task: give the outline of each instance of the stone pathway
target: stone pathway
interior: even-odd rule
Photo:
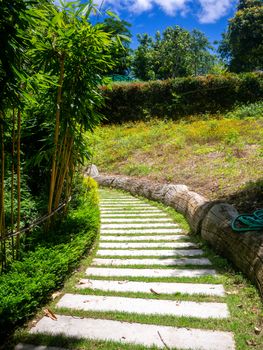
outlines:
[[[101,202],[101,235],[99,248],[91,266],[86,271],[86,277],[81,279],[77,287],[80,293],[72,294],[64,294],[57,304],[58,308],[71,310],[71,316],[57,315],[57,322],[45,316],[30,330],[31,334],[43,333],[53,335],[64,335],[68,337],[72,337],[141,345],[146,349],[151,346],[162,349],[215,350],[235,350],[235,345],[232,333],[202,328],[200,329],[166,326],[154,324],[119,321],[101,318],[75,317],[73,311],[122,313],[126,315],[158,315],[162,317],[187,317],[198,319],[205,325],[207,320],[216,319],[221,320],[228,319],[230,315],[227,305],[223,302],[224,292],[223,286],[219,284],[196,282],[198,278],[219,278],[209,259],[203,256],[204,252],[184,234],[183,230],[176,224],[160,209],[131,196],[112,191],[103,191]],[[18,344],[15,350],[57,350],[57,348]],[[200,295],[219,298],[219,302],[190,301],[191,297]],[[143,297],[134,295],[124,297],[120,293],[144,293]],[[186,300],[175,300],[171,297],[175,294],[186,296]],[[93,291],[100,295],[81,294],[85,289]],[[163,296],[158,299],[152,296]],[[102,294],[106,292],[116,295]],[[189,279],[184,282],[182,278]]]

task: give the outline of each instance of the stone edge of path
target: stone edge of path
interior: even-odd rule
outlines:
[[[143,282],[122,280],[116,281],[107,280],[81,279],[75,288],[80,289],[87,289],[104,291],[125,292],[140,292],[150,294],[154,294],[153,291],[158,294],[170,294],[181,293],[191,295],[206,295],[224,297],[225,293],[223,285],[219,284],[186,283],[162,282]]]
[[[231,225],[232,220],[240,214],[235,208],[227,203],[222,201],[211,201],[196,192],[190,191],[187,186],[178,184],[163,184],[153,181],[125,176],[113,175],[105,175],[101,174],[97,171],[96,176],[92,177],[102,186],[123,190],[136,196],[141,196],[147,199],[160,202],[173,208],[178,212],[184,215],[189,224],[192,234],[198,234],[214,248],[218,253],[227,258],[255,284],[263,298],[263,234],[259,234],[252,231],[241,234],[233,231]],[[92,176],[88,168],[86,172],[87,176]]]
[[[160,266],[166,266],[170,267],[190,265],[202,266],[204,265],[208,266],[212,266],[211,261],[207,258],[184,258],[174,259],[170,258],[164,259],[160,259],[156,258],[149,259],[145,258],[141,259],[132,258],[126,259],[114,258],[116,259],[108,258],[94,258],[90,266],[92,267],[96,266],[100,266],[100,265],[109,267],[120,266],[130,266],[128,265],[137,266]]]
[[[176,268],[170,269],[162,269],[144,268],[140,269],[128,268],[121,268],[112,266],[110,267],[101,267],[98,266],[94,267],[88,267],[86,270],[86,276],[115,277],[127,277],[125,278],[134,277],[161,278],[195,277],[199,277],[208,276],[218,277],[217,272],[213,269],[205,269],[201,268],[195,269],[180,269]]]
[[[68,350],[68,349],[57,347],[53,347],[42,345],[38,345],[24,344],[20,343],[15,346],[14,350]]]
[[[120,321],[74,318],[70,316],[58,316],[57,323],[46,317],[40,320],[38,326],[31,329],[32,334],[47,332],[52,335],[65,333],[67,329],[71,328],[71,337],[91,339],[95,339],[105,341],[110,340],[125,343],[131,343],[148,347],[153,346],[164,349],[164,342],[168,348],[178,347],[181,349],[195,349],[199,348],[205,350],[235,350],[234,338],[232,334],[228,332],[194,329],[178,328],[167,326],[162,326],[134,323],[120,322]],[[102,328],[105,332],[100,332]]]
[[[63,309],[88,311],[117,312],[133,313],[144,315],[161,315],[166,316],[170,315],[178,317],[192,317],[200,319],[207,319],[211,318],[216,319],[224,319],[229,318],[230,314],[227,304],[223,302],[207,302],[181,301],[143,298],[138,298],[115,296],[91,295],[73,294],[65,293],[59,301],[56,306]]]

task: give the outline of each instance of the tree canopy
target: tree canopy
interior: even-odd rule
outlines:
[[[132,25],[128,22],[114,17],[106,17],[102,23],[104,28],[105,32],[109,33],[113,37],[117,37],[119,41],[119,45],[113,46],[111,52],[111,56],[115,63],[115,68],[109,73],[115,74],[125,75],[129,69],[131,61],[130,39],[132,37],[131,33],[129,29]]]
[[[138,35],[139,47],[134,51],[133,66],[134,74],[139,78],[143,80],[163,79],[186,76],[205,74],[210,70],[214,62],[214,57],[210,51],[212,48],[206,36],[201,32],[197,30],[190,32],[178,26],[166,28],[163,33],[157,32],[154,39],[146,34]]]
[[[238,72],[250,71],[263,69],[263,2],[260,0],[240,0],[237,6],[237,10],[234,17],[230,19],[227,31],[223,34],[223,38],[219,47],[219,52],[224,60],[227,62],[231,71]]]

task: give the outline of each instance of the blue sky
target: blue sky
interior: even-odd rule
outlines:
[[[133,35],[131,47],[135,48],[137,45],[136,35],[142,33],[147,33],[153,36],[158,30],[162,31],[168,26],[178,25],[190,30],[195,28],[204,32],[208,37],[210,41],[220,40],[221,34],[227,26],[228,19],[234,16],[235,9],[237,0],[103,0],[95,0],[95,2],[105,10],[109,9],[115,12],[123,19],[132,24],[131,31]]]

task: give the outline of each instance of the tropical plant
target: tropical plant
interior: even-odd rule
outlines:
[[[235,15],[229,22],[228,29],[223,35],[223,37],[219,47],[219,52],[221,56],[228,64],[231,71],[238,72],[243,72],[263,69],[263,2],[260,0],[239,0],[239,1]]]
[[[138,35],[139,47],[134,51],[133,67],[134,73],[138,79],[144,80],[165,79],[178,77],[202,75],[208,73],[215,61],[215,56],[210,53],[211,47],[208,40],[204,34],[196,29],[191,32],[178,26],[166,28],[163,33],[157,32],[154,39],[146,34],[142,35]]]
[[[21,191],[21,178],[30,186],[23,184],[23,188],[31,188],[41,205],[46,201],[49,214],[58,208],[61,202],[70,199],[74,175],[83,161],[88,155],[84,135],[84,131],[93,129],[102,118],[96,109],[104,102],[99,89],[105,76],[115,66],[111,57],[112,50],[120,43],[112,34],[105,32],[103,24],[91,24],[90,15],[96,8],[91,0],[82,5],[78,0],[71,3],[60,1],[59,8],[50,1],[18,0],[9,0],[0,10],[1,37],[7,32],[7,36],[1,44],[0,63],[0,146],[1,150],[0,189],[0,229],[1,253],[0,260],[5,264],[6,247],[5,246],[7,228],[19,232],[21,220],[21,207],[23,203]],[[7,195],[10,195],[11,205],[7,208],[12,213],[6,213],[5,206]],[[16,237],[16,251],[18,257],[20,246],[20,233]],[[9,193],[4,192],[7,183],[12,184],[8,187]],[[6,217],[11,218],[6,228]],[[14,244],[12,239],[12,252]]]
[[[111,56],[115,63],[115,68],[109,73],[112,74],[124,75],[129,72],[131,64],[131,54],[130,43],[131,39],[130,39],[132,35],[129,29],[131,25],[128,21],[122,20],[117,17],[106,17],[102,23],[104,26],[104,30],[111,35],[114,39],[118,38],[120,44],[112,46]]]

